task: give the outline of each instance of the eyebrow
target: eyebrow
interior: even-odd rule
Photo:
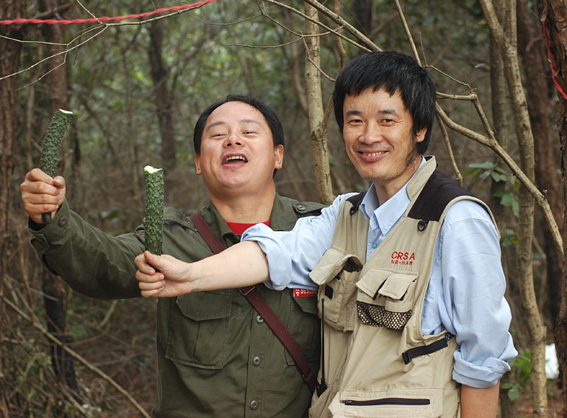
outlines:
[[[397,112],[393,109],[382,109],[377,112],[378,115],[397,115]],[[347,110],[346,115],[347,116],[359,115],[363,115],[363,111],[355,109],[349,109],[351,110]]]
[[[205,132],[209,131],[212,128],[219,125],[224,125],[228,124],[226,122],[221,120],[222,121],[217,121],[210,124],[205,130]],[[261,126],[261,124],[259,121],[252,119],[243,119],[239,121],[240,124],[245,123],[253,123]]]

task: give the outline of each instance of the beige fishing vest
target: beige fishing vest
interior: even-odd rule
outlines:
[[[428,285],[437,238],[446,212],[452,204],[461,199],[472,199],[487,207],[455,182],[437,170],[435,158],[429,158],[412,179],[407,188],[410,204],[405,214],[367,262],[366,255],[368,228],[368,219],[358,208],[362,197],[348,199],[341,206],[332,246],[325,254],[311,274],[313,281],[319,285],[319,313],[324,320],[322,361],[318,382],[324,377],[327,388],[315,392],[309,417],[460,417],[460,387],[452,380],[453,354],[457,347],[456,339],[448,333],[423,336],[421,330],[422,309]]]

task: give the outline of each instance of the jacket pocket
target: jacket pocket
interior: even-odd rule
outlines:
[[[319,311],[322,315],[325,322],[333,328],[342,331],[352,331],[354,324],[354,309],[356,305],[356,282],[358,278],[358,274],[362,267],[362,263],[356,255],[348,254],[334,248],[330,248],[324,255],[320,261],[310,274],[311,279],[319,285],[318,305]]]
[[[317,302],[315,296],[305,297],[292,297],[290,301],[290,314],[287,326],[294,338],[301,348],[307,360],[316,373],[318,370],[320,355],[320,322],[317,310]],[[286,349],[284,350],[286,361],[288,365],[295,365],[294,360]]]
[[[221,292],[201,292],[177,297],[170,315],[169,329],[166,351],[166,358],[178,363],[185,365],[211,369],[219,369],[224,366],[228,353],[228,343],[230,335],[229,321],[232,307],[232,295]]]
[[[400,273],[379,269],[372,269],[364,272],[357,284],[358,289],[357,300],[357,312],[362,324],[373,326],[381,326],[393,330],[402,330],[410,319],[415,301],[414,297],[417,278],[417,273]]]
[[[343,417],[356,417],[360,418],[383,417],[407,418],[411,417],[432,418],[440,417],[444,414],[443,405],[443,389],[429,389],[421,388],[419,389],[394,389],[386,391],[344,391],[337,394],[329,406],[334,418]]]

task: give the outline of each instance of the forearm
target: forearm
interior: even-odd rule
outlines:
[[[143,243],[133,234],[128,234],[118,237],[113,237],[95,228],[83,220],[69,209],[66,203],[50,225],[35,231],[32,241],[42,261],[52,270],[66,281],[75,290],[90,297],[99,298],[124,298],[138,296],[137,283],[134,276],[136,268],[132,260],[135,256],[143,251]]]
[[[134,259],[138,268],[136,276],[143,297],[174,297],[194,292],[243,287],[263,282],[269,279],[268,264],[265,256],[256,242],[250,241],[234,245],[218,254],[204,258],[196,262],[188,263],[168,255],[157,256],[146,251]]]
[[[230,288],[239,288],[264,282],[269,279],[269,273],[268,264],[265,255],[262,251],[257,243],[253,241],[246,241],[233,246],[212,257],[208,257],[192,264],[193,287],[193,291],[203,291]]]
[[[462,385],[461,390],[461,402],[462,418],[495,418],[497,414],[498,399],[499,391],[499,385],[487,388],[475,388],[466,385]]]

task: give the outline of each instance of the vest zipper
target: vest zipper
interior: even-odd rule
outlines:
[[[419,399],[397,398],[380,398],[382,399],[364,400],[342,400],[341,402],[348,406],[366,406],[389,405],[402,405],[421,406],[430,405],[431,401],[428,399]]]

